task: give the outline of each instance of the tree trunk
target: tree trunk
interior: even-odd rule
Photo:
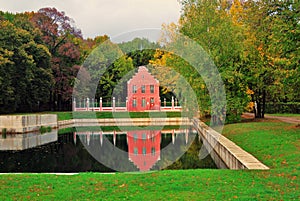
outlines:
[[[263,90],[263,95],[262,100],[263,98],[262,102],[263,101],[261,117],[264,118],[265,111],[266,99],[266,92],[267,91]]]

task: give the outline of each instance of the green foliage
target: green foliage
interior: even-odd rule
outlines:
[[[48,50],[44,45],[37,42],[34,35],[18,26],[22,24],[16,23],[16,25],[8,21],[4,20],[0,22],[1,31],[0,34],[0,81],[1,89],[0,103],[1,107],[0,112],[5,113],[19,111],[31,111],[40,103],[45,103],[45,100],[50,92],[50,88],[53,82],[53,78],[50,67],[50,54]],[[16,15],[15,19],[16,21],[20,18]],[[26,19],[23,17],[24,24]],[[29,23],[28,18],[26,23]]]
[[[83,39],[80,30],[74,26],[71,18],[54,8],[43,8],[36,12],[14,14],[0,11],[0,113],[23,112],[42,110],[70,110],[73,87],[78,85],[83,87],[74,89],[74,95],[80,99],[85,98],[102,97],[109,102],[112,96],[122,99],[126,98],[126,82],[135,72],[135,67],[151,63],[154,71],[161,72],[155,74],[162,84],[161,89],[162,98],[175,95],[179,100],[186,98],[195,101],[184,87],[179,84],[173,83],[181,76],[187,81],[183,84],[190,85],[195,92],[199,107],[190,110],[199,111],[201,116],[209,115],[222,117],[225,103],[212,104],[210,95],[217,99],[217,95],[209,94],[209,87],[206,81],[185,61],[171,52],[165,52],[158,50],[163,44],[165,48],[172,47],[183,49],[191,44],[182,44],[176,40],[179,33],[189,37],[202,47],[214,62],[220,73],[226,88],[227,108],[227,122],[239,121],[239,117],[247,104],[257,102],[258,110],[256,117],[262,117],[266,109],[267,102],[299,102],[300,73],[299,56],[300,27],[299,20],[299,1],[262,0],[236,1],[231,2],[212,0],[182,0],[182,15],[178,24],[163,25],[161,44],[154,43],[147,40],[137,38],[131,41],[118,44],[112,43],[107,35],[98,36],[93,39]],[[196,58],[201,56],[193,54],[193,47],[184,57]],[[78,75],[86,79],[80,80],[75,78],[80,68],[82,72]],[[208,63],[203,62],[202,67],[210,68]],[[85,60],[84,69],[79,66]]]
[[[124,53],[133,60],[133,66],[135,66],[136,67],[145,65],[144,66],[148,65],[150,60],[153,59],[154,53],[155,55],[155,50],[160,47],[157,43],[151,42],[149,40],[145,39],[136,38],[131,41],[127,42],[122,42],[124,43],[119,44],[119,46]]]
[[[218,69],[221,74],[226,88],[227,108],[227,119],[229,122],[234,121],[238,121],[240,115],[249,101],[250,95],[253,103],[256,102],[258,107],[256,117],[263,117],[264,115],[266,102],[276,102],[299,101],[299,94],[297,90],[299,87],[299,67],[299,12],[296,11],[299,7],[299,1],[269,1],[265,0],[255,1],[246,1],[242,3],[239,1],[235,1],[231,4],[225,1],[209,1],[205,0],[197,1],[188,1],[181,1],[183,8],[183,13],[179,27],[180,32],[198,42],[209,54],[214,61]]]
[[[265,108],[266,113],[291,113],[291,114],[295,113],[300,113],[300,102],[296,102],[280,103],[281,102],[277,103],[269,102],[266,105],[266,110]]]

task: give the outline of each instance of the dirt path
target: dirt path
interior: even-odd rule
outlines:
[[[285,122],[295,124],[300,124],[300,120],[295,117],[287,117],[277,116],[265,115],[265,118],[268,119],[275,119]],[[245,118],[254,118],[254,114],[252,113],[244,113],[243,116]]]

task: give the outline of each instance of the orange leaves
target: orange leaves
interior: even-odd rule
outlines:
[[[253,95],[254,93],[254,91],[248,88],[246,92],[247,95]]]

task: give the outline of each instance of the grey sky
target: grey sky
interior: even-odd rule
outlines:
[[[121,38],[127,31],[127,35],[132,35],[143,36],[143,34],[148,35],[148,38],[152,39],[156,38],[162,23],[169,23],[178,21],[180,14],[180,6],[177,0],[0,0],[0,10],[12,12],[36,11],[41,8],[46,7],[54,7],[61,11],[65,11],[66,15],[74,19],[77,27],[81,29],[85,38],[88,37],[93,37],[106,34],[113,38],[116,36],[121,34]]]

